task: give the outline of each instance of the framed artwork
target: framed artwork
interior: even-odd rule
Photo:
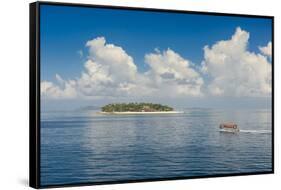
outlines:
[[[274,72],[274,57],[273,53],[274,41],[274,20],[272,16],[249,15],[140,8],[46,2],[30,3],[30,186],[35,188],[120,183],[246,175],[274,173]]]

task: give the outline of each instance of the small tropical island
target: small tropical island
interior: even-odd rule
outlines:
[[[106,114],[153,114],[172,113],[182,113],[178,111],[173,110],[175,109],[166,105],[156,104],[151,103],[147,103],[141,102],[143,103],[116,103],[108,104],[102,107],[101,108],[101,112],[99,113]]]

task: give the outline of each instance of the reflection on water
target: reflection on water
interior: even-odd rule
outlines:
[[[93,182],[161,178],[189,176],[200,176],[204,175],[270,171],[272,167],[271,158],[271,110],[226,110],[204,109],[187,109],[184,114],[164,115],[99,115],[94,112],[50,112],[42,113],[41,130],[41,184],[46,185]],[[218,124],[224,121],[235,121],[239,126],[242,132],[235,134],[218,132]]]

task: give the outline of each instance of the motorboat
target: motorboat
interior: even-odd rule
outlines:
[[[228,132],[235,133],[239,132],[239,129],[237,124],[233,122],[228,122],[226,123],[222,123],[219,125],[220,131],[221,132]]]

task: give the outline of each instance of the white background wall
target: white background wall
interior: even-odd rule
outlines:
[[[0,94],[0,176],[0,190],[13,189],[13,190],[22,189],[28,189],[28,108],[29,104],[28,100],[29,62],[29,32],[29,14],[28,3],[32,1],[12,0],[1,1],[0,10]],[[276,96],[275,105],[275,147],[275,161],[276,171],[274,175],[267,175],[202,179],[143,183],[81,187],[70,188],[73,189],[87,189],[108,190],[119,189],[123,190],[132,189],[161,189],[165,190],[170,189],[223,189],[234,190],[247,188],[256,190],[263,189],[277,189],[281,184],[281,170],[279,162],[280,158],[280,143],[281,139],[279,127],[281,123],[280,110],[280,88],[278,88],[281,78],[280,71],[280,42],[281,28],[280,24],[281,15],[280,6],[277,0],[229,0],[225,1],[221,0],[84,0],[80,1],[76,0],[68,0],[68,2],[77,2],[81,3],[129,6],[136,6],[156,8],[177,9],[203,11],[222,12],[252,14],[271,15],[275,16],[275,98]]]

